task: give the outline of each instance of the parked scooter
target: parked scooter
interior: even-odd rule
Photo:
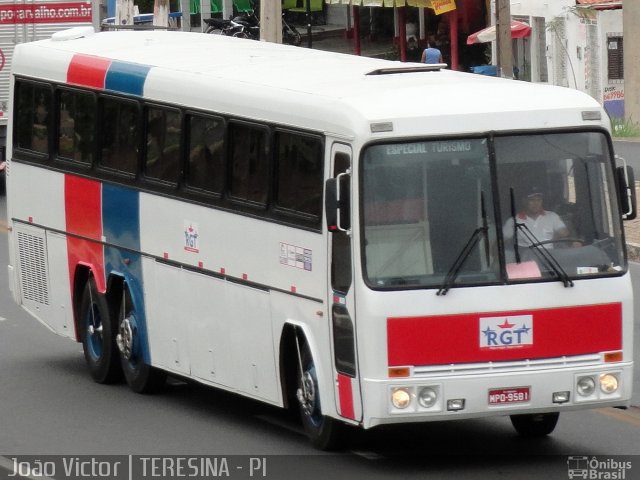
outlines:
[[[215,18],[203,19],[208,26],[205,33],[210,33],[249,39],[260,40],[260,21],[256,14],[253,12],[246,12],[233,18],[228,20]],[[297,46],[301,45],[301,35],[294,25],[287,22],[283,15],[282,24],[282,43]]]
[[[245,30],[245,25],[239,23],[232,19],[227,20],[215,18],[207,18],[202,20],[207,24],[206,34],[217,34],[241,38],[250,38],[248,33]]]

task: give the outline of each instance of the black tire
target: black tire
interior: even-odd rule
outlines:
[[[301,350],[302,372],[298,366],[297,386],[299,409],[303,427],[312,445],[321,450],[336,450],[342,447],[342,423],[322,414],[315,365],[308,347],[305,343],[300,345]]]
[[[118,317],[118,335],[121,340],[124,336],[128,338],[129,344],[129,350],[126,354],[121,347],[119,348],[120,364],[126,381],[132,391],[143,394],[154,393],[159,392],[164,386],[166,379],[166,372],[160,370],[145,363],[143,357],[141,344],[138,335],[138,330],[135,310],[128,290],[125,290],[124,299],[125,306],[120,305]]]
[[[520,435],[527,437],[543,437],[551,434],[554,430],[557,424],[559,416],[558,412],[553,413],[539,414],[513,415],[510,418],[513,426]]]
[[[106,384],[113,383],[121,380],[122,376],[115,340],[116,332],[105,296],[98,292],[94,279],[91,277],[86,283],[79,306],[78,315],[84,354],[91,376],[97,383]]]

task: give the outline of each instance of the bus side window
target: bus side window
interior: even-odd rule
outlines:
[[[15,138],[17,142],[17,147],[45,154],[49,153],[49,143],[50,117],[52,102],[52,93],[50,88],[46,86],[28,82],[18,82],[16,90],[16,129]]]
[[[120,99],[104,98],[101,113],[101,153],[100,164],[104,167],[133,175],[137,174],[139,147],[139,111],[137,103]]]
[[[269,176],[270,167],[267,155],[267,128],[233,122],[229,125],[230,181],[230,194],[235,199],[265,206],[268,198]]]
[[[180,161],[181,116],[178,110],[174,110],[149,107],[147,111],[146,136],[145,163],[145,176],[168,182],[175,185],[178,181]]]
[[[217,194],[222,194],[225,184],[225,167],[224,146],[225,124],[222,118],[194,115],[187,118],[188,152],[186,179],[186,186]]]
[[[95,112],[96,104],[95,97],[91,94],[69,91],[61,91],[58,97],[58,121],[57,154],[64,158],[91,165],[93,158],[93,149],[95,134]]]
[[[275,136],[276,152],[276,184],[275,203],[277,207],[297,213],[312,215],[319,220],[322,213],[323,145],[319,138],[292,132],[277,131]]]

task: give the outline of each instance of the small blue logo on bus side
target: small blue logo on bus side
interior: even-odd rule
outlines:
[[[519,347],[529,345],[533,345],[533,315],[515,315],[511,316],[492,317],[480,318],[480,348],[506,348]]]

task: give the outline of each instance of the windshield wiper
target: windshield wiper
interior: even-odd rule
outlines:
[[[542,245],[540,241],[525,224],[513,221],[516,225],[516,230],[520,230],[525,238],[530,242],[529,248],[533,249],[534,251],[541,260],[549,269],[553,271],[562,282],[565,287],[572,287],[575,285],[567,273],[562,267],[555,257],[551,253],[551,252]]]
[[[456,259],[447,273],[444,282],[437,292],[437,296],[446,295],[453,285],[462,267],[479,241],[482,234],[484,236],[486,245],[485,252],[489,261],[488,232],[488,223],[484,200],[484,193],[481,191],[481,212],[483,225],[475,229],[472,233],[468,241]]]

